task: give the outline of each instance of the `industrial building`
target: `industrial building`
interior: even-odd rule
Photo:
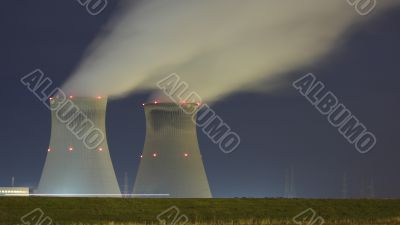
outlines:
[[[29,196],[29,187],[0,187],[0,196]]]

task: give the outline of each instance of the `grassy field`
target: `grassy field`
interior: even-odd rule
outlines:
[[[186,215],[189,220],[189,224],[295,224],[291,219],[310,207],[327,222],[324,224],[400,224],[400,200],[318,200],[296,199],[123,199],[101,198],[54,198],[24,197],[1,197],[0,202],[0,224],[22,224],[20,218],[26,214],[37,208],[42,209],[46,216],[50,217],[54,224],[158,224],[157,215],[174,205],[180,210],[180,215]],[[173,225],[169,221],[167,225]],[[309,224],[305,222],[301,224]]]

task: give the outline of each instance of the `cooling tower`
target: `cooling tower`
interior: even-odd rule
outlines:
[[[138,172],[134,187],[134,194],[139,196],[144,195],[167,195],[171,198],[211,198],[211,194],[209,186],[197,140],[196,125],[192,120],[192,115],[186,113],[177,105],[173,103],[150,103],[144,105],[146,120],[146,137]],[[197,107],[197,104],[185,104],[185,107]]]
[[[76,98],[71,96],[69,99],[64,99],[66,103],[60,103],[59,98],[50,98],[50,106],[54,108],[58,107],[58,110],[52,110],[52,123],[50,144],[48,149],[47,156],[38,188],[35,194],[47,195],[74,196],[91,196],[95,195],[102,196],[108,195],[113,196],[118,196],[121,194],[115,174],[109,152],[106,136],[105,122],[107,99],[99,97],[95,98]]]

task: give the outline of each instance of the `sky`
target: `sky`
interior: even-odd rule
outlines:
[[[241,144],[232,154],[225,154],[199,130],[198,138],[213,197],[280,197],[284,195],[285,172],[293,167],[296,196],[308,198],[341,198],[343,176],[347,175],[348,197],[361,198],[368,197],[368,187],[373,180],[375,198],[400,198],[399,159],[400,155],[398,139],[400,91],[398,87],[400,70],[398,63],[400,48],[400,29],[398,25],[400,18],[400,8],[393,8],[359,25],[350,27],[328,55],[318,60],[281,75],[284,79],[259,81],[259,89],[277,85],[275,91],[261,92],[236,92],[218,100],[211,106],[221,118],[240,135]],[[50,111],[30,92],[19,82],[20,78],[39,67],[56,85],[61,86],[65,83],[81,62],[86,50],[117,10],[117,1],[110,1],[104,12],[97,16],[91,16],[79,3],[72,1],[10,1],[3,2],[0,8],[0,26],[2,30],[0,37],[0,92],[3,97],[0,114],[0,186],[9,186],[13,175],[17,185],[35,187],[39,181],[48,148],[50,135]],[[107,112],[107,136],[112,159],[119,182],[123,186],[124,173],[128,172],[131,188],[135,177],[144,141],[145,123],[142,103],[147,101],[151,93],[142,90],[109,102]],[[308,73],[312,73],[327,86],[339,99],[377,138],[377,146],[366,154],[360,154],[301,94],[291,86],[293,82]]]

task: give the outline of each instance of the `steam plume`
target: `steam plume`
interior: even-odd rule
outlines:
[[[351,25],[377,14],[384,8],[396,4],[394,0],[379,1],[378,6],[368,17],[359,16],[353,7],[348,4],[346,0],[324,1],[318,0],[253,0],[249,1],[239,0],[145,0],[135,5],[127,5],[128,10],[115,16],[106,27],[104,34],[99,36],[88,52],[85,58],[71,78],[64,86],[64,90],[75,95],[106,95],[118,97],[140,89],[156,89],[157,81],[172,73],[177,73],[190,85],[190,89],[199,93],[203,99],[212,100],[233,92],[249,88],[253,83],[274,78],[279,74],[285,73],[318,60],[332,49]]]

